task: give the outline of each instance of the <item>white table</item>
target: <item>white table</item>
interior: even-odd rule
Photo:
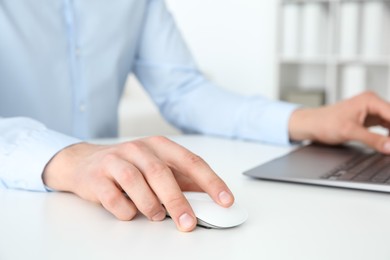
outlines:
[[[0,260],[19,259],[195,259],[311,259],[390,259],[390,194],[348,190],[254,180],[242,175],[242,171],[287,152],[293,148],[279,147],[206,137],[188,136],[179,136],[171,138],[205,158],[232,189],[238,202],[248,209],[249,220],[240,227],[224,230],[209,230],[198,227],[193,233],[182,233],[177,231],[172,221],[168,219],[162,222],[153,223],[141,216],[130,222],[122,222],[117,220],[100,206],[84,201],[73,195],[62,193],[38,193],[10,190],[0,190]]]

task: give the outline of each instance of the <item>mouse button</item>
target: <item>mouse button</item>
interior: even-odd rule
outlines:
[[[205,201],[210,202],[208,201],[213,201],[211,197],[206,193],[202,192],[183,192],[183,193],[187,200],[192,200]]]
[[[218,218],[218,226],[228,228],[228,227],[232,227],[240,225],[246,221],[248,217],[248,214],[246,210],[236,204],[235,204],[228,208],[223,208],[223,213],[221,212],[220,218]]]
[[[235,204],[230,207],[231,208],[226,208],[222,207],[217,204],[212,202],[194,201],[190,201],[191,205],[198,220],[205,222],[207,226],[214,228],[228,228],[240,225],[246,221],[248,216],[247,211]]]
[[[219,227],[212,225],[198,218],[197,219],[197,225],[204,228],[209,229],[220,229]]]
[[[213,214],[216,213],[213,211],[218,210],[218,206],[215,202],[208,200],[209,201],[194,199],[188,199],[189,202],[195,214],[208,214],[209,212]]]

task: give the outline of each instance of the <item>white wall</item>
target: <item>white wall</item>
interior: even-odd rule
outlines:
[[[168,5],[176,20],[201,70],[214,82],[220,86],[245,94],[259,94],[272,98],[276,97],[275,55],[276,51],[276,12],[277,0],[167,0]],[[131,80],[119,110],[120,116],[120,132],[121,136],[138,135],[173,134],[178,132],[165,123],[147,97],[135,81]]]
[[[213,81],[222,86],[245,93],[259,93],[268,97],[276,97],[275,79],[276,41],[276,14],[277,0],[167,0],[168,5],[176,19],[178,24],[200,67]]]

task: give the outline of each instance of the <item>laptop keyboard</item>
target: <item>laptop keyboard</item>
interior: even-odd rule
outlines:
[[[371,153],[367,154],[360,154],[354,157],[350,160],[328,173],[321,177],[324,179],[346,181],[366,182],[371,183],[390,184],[390,157],[382,154],[376,153]]]

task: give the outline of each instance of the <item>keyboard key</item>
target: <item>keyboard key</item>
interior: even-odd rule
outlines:
[[[361,172],[369,167],[381,159],[382,155],[380,154],[374,154],[372,155],[371,155],[364,160],[359,162],[358,164],[348,170],[350,172],[354,172],[357,174],[361,173]]]
[[[340,180],[351,180],[356,177],[358,173],[356,172],[351,172],[353,171],[347,172],[348,171],[344,171],[342,172],[346,172],[337,179]]]
[[[359,182],[363,182],[384,183],[388,181],[390,185],[390,156],[386,156],[382,154],[378,153],[369,153],[371,154],[366,154],[355,156],[347,162],[342,164],[334,170],[323,176],[322,178],[333,180],[352,181]]]
[[[390,166],[389,165],[390,162],[387,157],[382,157],[384,158],[380,158],[380,160],[376,162],[372,165],[367,168],[362,172],[357,175],[353,180],[356,181],[365,182],[369,182],[373,177],[374,176],[383,169],[387,169],[385,168]]]
[[[371,182],[376,183],[384,183],[388,180],[390,179],[390,168],[388,167],[387,167],[378,172],[371,180]]]

